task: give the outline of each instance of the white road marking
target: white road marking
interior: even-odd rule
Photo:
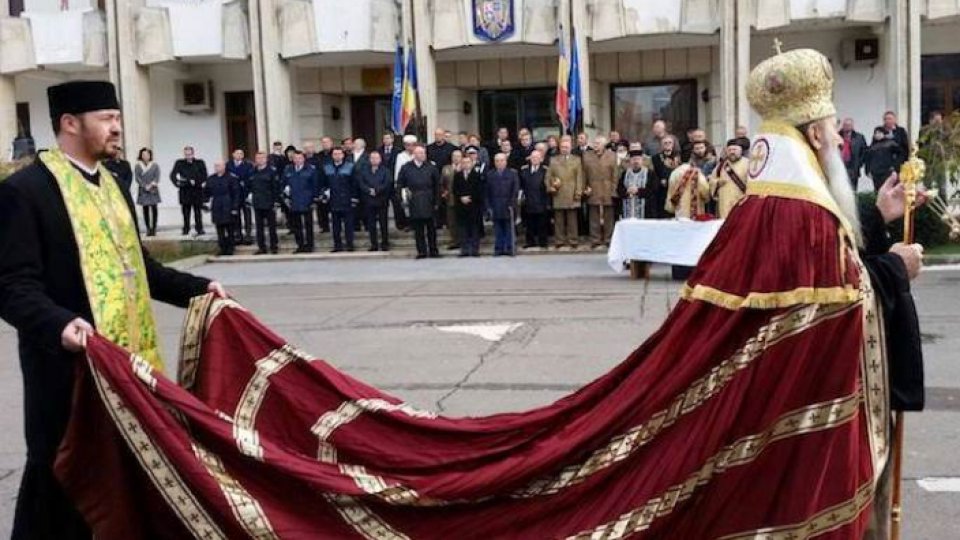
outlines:
[[[927,265],[922,268],[922,272],[943,272],[956,271],[960,270],[960,264],[945,264],[941,265]]]
[[[488,324],[466,325],[435,326],[436,329],[443,332],[456,333],[461,333],[476,336],[488,341],[495,342],[499,342],[508,334],[522,326],[523,323],[492,323]]]
[[[929,492],[960,492],[960,477],[928,477],[928,478],[917,479],[917,484],[923,489]]]

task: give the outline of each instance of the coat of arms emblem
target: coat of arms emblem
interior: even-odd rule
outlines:
[[[485,41],[500,41],[508,38],[513,35],[515,26],[513,0],[473,0],[474,35]]]

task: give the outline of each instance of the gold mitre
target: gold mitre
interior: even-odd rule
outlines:
[[[818,51],[811,49],[796,49],[786,52],[780,53],[762,62],[753,69],[747,83],[747,97],[750,104],[764,120],[785,122],[796,126],[837,114],[832,99],[834,78],[832,68],[827,58]]]

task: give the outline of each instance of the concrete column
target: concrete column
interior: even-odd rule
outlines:
[[[911,140],[916,140],[924,120],[921,115],[921,0],[908,0],[908,20],[909,49],[907,57],[907,77],[909,92],[908,103],[908,113],[903,122],[911,136]]]
[[[12,144],[14,139],[18,134],[18,125],[16,113],[16,105],[15,80],[13,76],[4,75],[0,75],[0,161],[4,161],[12,158]]]
[[[751,24],[752,2],[748,0],[737,0],[735,21],[736,27],[736,110],[735,127],[740,125],[749,126],[750,116],[750,109],[746,94],[746,87],[751,68]],[[728,136],[733,135],[732,131]]]
[[[432,31],[431,20],[433,16],[429,0],[412,0],[412,23],[413,42],[415,49],[421,114],[426,117],[426,136],[429,141],[433,132],[438,126],[438,114],[436,64],[431,46],[432,42]]]
[[[893,0],[888,3],[890,16],[887,22],[886,36],[887,40],[886,75],[887,107],[897,113],[902,123],[907,120],[904,113],[908,111],[908,101],[909,89],[906,83],[908,75],[907,69],[909,44],[908,33],[908,2],[904,1]]]
[[[721,109],[720,122],[716,129],[720,131],[708,135],[712,140],[723,141],[732,134],[736,126],[738,109],[737,102],[738,72],[737,37],[737,10],[734,2],[719,2],[719,9],[720,24],[719,55],[720,88],[719,89],[720,99],[716,102]]]
[[[250,0],[251,49],[257,128],[257,142],[261,150],[268,151],[273,140],[279,140],[287,144],[300,144],[294,129],[295,122],[293,103],[294,97],[291,67],[280,55],[280,2],[276,0]]]
[[[108,0],[104,3],[105,7],[106,37],[107,41],[107,66],[109,79],[113,84],[117,86],[119,93],[121,84],[118,60],[118,30],[120,25],[118,19],[118,11],[128,7],[120,4],[125,4],[124,0]]]
[[[18,125],[16,113],[16,103],[15,80],[14,75],[0,75],[0,162],[12,158],[12,144],[18,133]],[[9,0],[0,0],[0,14],[5,16],[9,11]]]
[[[584,128],[595,128],[594,112],[591,107],[591,72],[590,53],[586,30],[589,26],[589,19],[586,0],[570,0],[570,16],[569,23],[566,18],[560,19],[565,22],[565,27],[571,29],[571,33],[576,29],[575,35],[567,42],[572,44],[575,37],[577,45],[580,76],[581,100],[583,108],[582,116]],[[568,2],[561,0],[561,6]],[[561,7],[561,14],[564,9]]]
[[[910,0],[894,1],[890,0],[889,5],[890,16],[887,23],[887,55],[886,59],[887,89],[887,106],[897,114],[899,123],[904,126],[915,140],[921,124],[920,113],[920,62],[921,0]]]
[[[149,68],[142,66],[137,62],[136,23],[136,15],[144,4],[143,0],[116,0],[107,3],[108,11],[108,48],[110,52],[110,72],[111,78],[117,86],[124,118],[124,145],[127,159],[131,161],[136,158],[136,152],[143,147],[152,147],[152,132],[153,128]],[[110,13],[114,14],[111,34]]]

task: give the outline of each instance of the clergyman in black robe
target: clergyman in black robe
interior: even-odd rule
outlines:
[[[94,321],[83,278],[78,245],[61,191],[54,176],[39,160],[0,183],[0,317],[17,330],[23,383],[27,458],[18,497],[12,538],[29,540],[89,538],[89,529],[54,477],[53,464],[70,416],[75,369],[82,356],[67,350],[66,331],[78,324],[76,320]],[[119,144],[120,130],[119,110],[113,86],[105,82],[76,81],[49,88],[49,98],[59,146],[86,180],[96,184],[105,181],[95,167],[97,160],[111,157],[111,147]],[[222,287],[208,280],[167,268],[152,259],[144,249],[145,268],[152,298],[184,308],[192,297],[212,290],[222,294]],[[115,117],[107,135],[106,128],[87,127],[86,112]],[[123,192],[131,214],[134,207],[128,191]],[[70,134],[60,128],[70,122]],[[89,125],[104,121],[90,120]]]

